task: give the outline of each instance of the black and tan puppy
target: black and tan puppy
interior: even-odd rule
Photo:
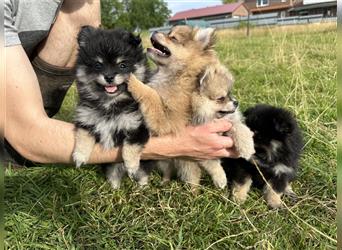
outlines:
[[[82,28],[78,36],[79,50],[76,66],[77,85],[79,100],[75,115],[76,135],[76,142],[73,154],[73,158],[77,166],[87,163],[96,141],[108,150],[115,147],[122,146],[122,155],[125,165],[119,164],[107,168],[107,176],[113,187],[118,189],[123,174],[127,171],[130,176],[136,178],[142,184],[147,184],[147,176],[139,170],[140,155],[144,145],[148,141],[150,134],[139,108],[138,104],[127,90],[127,80],[130,74],[134,73],[139,80],[146,81],[148,74],[146,59],[141,43],[141,38],[121,29],[105,30],[87,26]]]
[[[298,125],[292,114],[287,110],[268,105],[260,104],[246,110],[244,114],[246,120],[246,124],[254,133],[254,137],[255,153],[250,161],[243,159],[223,159],[223,165],[232,183],[232,195],[240,203],[244,202],[252,184],[258,187],[264,188],[264,196],[268,205],[273,208],[278,208],[282,206],[281,198],[282,194],[287,193],[294,196],[290,183],[295,179],[298,167],[298,163],[303,145],[301,133]],[[257,164],[270,186],[266,184],[253,162]]]

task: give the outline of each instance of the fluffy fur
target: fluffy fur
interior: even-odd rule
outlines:
[[[149,83],[146,86],[133,75],[130,77],[128,89],[136,101],[140,103],[141,110],[146,122],[154,135],[175,134],[191,122],[191,95],[198,85],[198,76],[204,71],[206,66],[211,64],[217,57],[212,49],[214,37],[214,30],[210,28],[204,29],[192,28],[188,26],[174,26],[168,34],[154,32],[151,38],[153,47],[147,49],[147,55],[155,62],[158,67],[157,73],[153,75]]]
[[[73,154],[73,158],[77,166],[87,163],[96,141],[108,150],[115,147],[122,146],[122,155],[124,162],[124,168],[118,164],[116,169],[114,165],[107,167],[107,176],[114,188],[119,187],[121,178],[127,170],[130,177],[136,177],[141,184],[146,184],[148,178],[139,169],[140,155],[144,145],[148,141],[150,134],[139,108],[139,104],[135,101],[127,90],[127,80],[132,72],[141,80],[146,81],[148,76],[146,58],[139,37],[120,29],[109,30],[97,29],[87,26],[82,28],[78,36],[79,50],[76,67],[77,85],[79,96],[79,101],[76,111],[75,119],[76,131],[76,141]]]
[[[281,199],[282,194],[287,193],[294,196],[290,183],[295,179],[301,152],[303,146],[301,133],[296,121],[290,112],[284,109],[261,104],[246,110],[244,114],[247,126],[254,132],[254,143],[256,153],[252,156],[252,160],[248,161],[244,159],[223,159],[223,165],[232,183],[232,195],[240,203],[245,201],[249,190],[252,184],[258,187],[264,187],[264,196],[268,205],[273,208],[278,208],[282,206]],[[271,188],[265,183],[255,166],[253,161],[256,162],[265,178],[271,186]]]
[[[218,62],[208,66],[199,80],[199,86],[192,95],[191,103],[192,105],[192,124],[197,125],[207,123],[219,118],[225,118],[231,122],[233,126],[229,134],[235,142],[236,147],[241,156],[248,159],[254,154],[253,134],[246,125],[243,124],[242,117],[238,109],[238,102],[232,97],[231,92],[233,84],[233,77],[229,71]],[[226,186],[227,182],[226,176],[219,160],[194,161],[186,160],[176,160],[175,166],[177,169],[177,173],[181,180],[191,184],[195,187],[200,183],[202,168],[210,175],[216,187],[223,188]],[[169,171],[164,174],[171,173]]]

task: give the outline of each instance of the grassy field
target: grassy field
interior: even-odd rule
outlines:
[[[288,209],[274,210],[268,209],[258,190],[253,190],[245,204],[239,206],[229,198],[226,191],[216,190],[207,176],[203,181],[200,194],[196,196],[191,194],[187,186],[175,181],[166,186],[160,186],[160,176],[154,174],[149,188],[139,189],[126,178],[121,190],[113,191],[95,166],[75,170],[72,166],[46,166],[22,170],[7,169],[5,179],[5,228],[7,232],[5,243],[8,249],[336,249],[336,147],[336,80],[337,76],[336,49],[336,26],[331,24],[285,28],[263,29],[253,29],[251,38],[243,37],[243,31],[238,30],[218,32],[218,42],[216,49],[221,59],[232,71],[236,77],[235,93],[243,108],[259,103],[267,103],[288,108],[295,114],[299,121],[305,137],[305,146],[298,179],[292,186],[299,196],[297,204],[285,199]],[[58,116],[59,119],[71,120],[77,94],[71,89]]]

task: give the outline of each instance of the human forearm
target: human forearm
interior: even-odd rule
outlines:
[[[6,124],[6,137],[15,149],[24,157],[34,162],[47,163],[72,163],[71,155],[74,147],[75,137],[74,125],[70,123],[48,118],[39,118],[33,121],[27,122],[26,121],[25,126],[19,125],[25,123],[18,123],[17,125],[15,121]],[[96,145],[90,159],[90,163],[111,162],[121,159],[120,158],[117,150],[105,151],[98,145]]]
[[[73,163],[71,157],[75,141],[75,132],[73,124],[49,118],[45,118],[37,122],[28,123],[24,126],[13,124],[7,126],[6,135],[16,150],[26,158],[33,161],[43,163]],[[178,136],[153,137],[147,144],[143,152],[142,159],[163,159],[176,157],[180,157],[200,159],[211,159],[219,157],[235,157],[234,151],[230,149],[233,145],[230,139],[218,135],[210,130],[211,125],[196,127],[188,127]],[[96,144],[89,160],[89,164],[105,163],[121,161],[121,150],[118,148],[106,151],[100,145]],[[222,123],[216,125],[215,129],[220,131],[229,129],[229,125]]]

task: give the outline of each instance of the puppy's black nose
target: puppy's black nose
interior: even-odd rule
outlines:
[[[238,107],[239,103],[239,102],[235,100],[234,102],[233,100],[233,103],[234,107]]]
[[[105,80],[109,83],[112,83],[114,78],[114,76],[104,76]]]

